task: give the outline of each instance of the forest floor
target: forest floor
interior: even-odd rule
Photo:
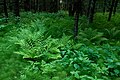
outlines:
[[[2,23],[2,19],[0,22],[1,23],[0,28],[0,80],[61,80],[63,76],[64,80],[83,80],[81,79],[88,80],[120,80],[120,58],[119,54],[120,50],[120,44],[118,36],[116,37],[112,34],[112,31],[118,31],[114,34],[119,34],[120,25],[120,15],[118,15],[114,16],[110,22],[107,22],[106,13],[106,15],[102,15],[101,13],[97,13],[95,16],[95,22],[92,24],[86,24],[87,20],[84,16],[80,18],[80,21],[79,26],[81,29],[86,28],[85,30],[80,30],[80,31],[84,32],[82,33],[78,33],[83,36],[79,38],[85,40],[89,41],[88,42],[84,41],[79,41],[83,44],[77,45],[72,48],[70,46],[74,44],[71,39],[71,38],[67,40],[68,36],[69,36],[73,35],[72,31],[74,23],[74,19],[71,17],[66,16],[66,12],[60,12],[62,13],[55,14],[51,14],[43,13],[39,14],[39,13],[34,14],[30,13],[21,13],[21,20],[19,23],[15,23],[16,20],[11,16],[9,21],[6,25],[6,23]],[[29,45],[27,47],[23,46],[22,40],[24,40],[24,36],[26,37],[30,36],[33,41],[36,43],[35,47],[39,48],[38,45],[39,41],[36,37],[37,34],[33,35],[35,31],[33,30],[35,29],[37,33],[37,28],[41,27],[42,26],[48,26],[45,29],[49,30],[45,32],[47,34],[42,34],[43,29],[40,34],[39,32],[38,35],[46,36],[42,38],[44,39],[39,38],[43,41],[43,45],[48,47],[49,44],[51,48],[53,46],[50,44],[56,44],[58,48],[52,49],[51,53],[53,52],[52,51],[57,53],[62,52],[62,48],[58,50],[59,46],[60,47],[63,47],[66,52],[70,50],[72,55],[72,53],[76,51],[71,50],[76,49],[82,45],[86,45],[86,47],[82,49],[83,53],[85,52],[85,56],[82,57],[83,61],[84,61],[92,66],[96,66],[96,70],[98,69],[102,70],[100,71],[102,72],[91,75],[88,74],[86,70],[84,71],[83,69],[84,74],[83,75],[85,76],[80,76],[80,73],[77,73],[77,70],[79,71],[77,63],[73,65],[76,69],[71,68],[73,67],[68,68],[68,70],[66,68],[62,68],[67,70],[64,71],[60,69],[58,65],[61,65],[59,64],[55,64],[55,62],[56,61],[60,62],[64,63],[62,64],[67,64],[69,61],[65,63],[63,59],[63,61],[59,61],[59,55],[57,54],[54,56],[49,54],[46,56],[50,56],[50,60],[52,59],[56,59],[49,64],[48,65],[47,59],[43,57],[46,62],[47,65],[44,64],[44,62],[34,63],[24,60],[23,57],[25,54],[20,53],[20,55],[16,54],[15,52],[20,50],[25,52],[24,49],[25,49],[29,51],[27,48]],[[99,57],[99,59],[97,60],[96,58],[96,62],[92,62],[92,58],[97,57],[99,56],[97,56],[91,53],[89,57],[88,53],[84,51],[90,48],[96,51],[95,54],[97,54],[100,52],[95,49],[103,49],[104,51],[101,51],[101,53],[105,51],[110,51],[110,54],[112,54],[111,58],[108,59],[109,56],[105,55],[108,53],[104,54],[101,54],[103,58]],[[101,33],[104,33],[106,28],[109,29],[109,35],[113,35],[109,38],[110,37],[106,37],[108,40],[104,42],[102,46],[101,43],[97,38],[99,39],[103,39],[104,38],[99,38],[101,37]],[[89,36],[85,36],[83,33],[91,32],[89,31],[93,31],[93,33],[99,34],[99,32],[101,32],[99,37],[96,38],[94,43],[91,41],[88,40],[95,38],[93,34],[91,39]],[[66,39],[66,40],[71,43],[65,43],[64,47],[60,43],[58,44],[54,43],[54,41],[62,41],[62,38]],[[103,63],[106,63],[102,60],[108,60],[107,64],[106,65],[110,67],[111,69],[115,69],[112,71],[108,70],[108,67],[105,67]],[[41,70],[39,73],[38,70],[38,64],[40,64],[44,66],[44,68],[40,66],[40,67],[43,71],[42,73],[46,75],[41,75]],[[57,75],[49,71],[55,70],[51,67],[52,63],[52,67],[56,67],[57,66],[55,69],[60,71],[60,72],[56,73]],[[89,67],[91,69],[87,69],[92,73],[93,68]],[[66,36],[61,38],[62,35],[67,35],[67,38]],[[32,46],[33,52],[36,51]],[[17,40],[19,45],[16,46]],[[97,28],[97,32],[93,30]],[[33,46],[34,44],[35,43],[30,42]],[[54,77],[50,78],[52,77],[49,75],[54,75]],[[106,75],[100,79],[102,75]],[[34,32],[33,33],[28,31],[30,30]],[[11,39],[13,39],[16,41],[11,41]],[[93,29],[89,29],[90,26]],[[31,56],[35,56],[32,53]],[[74,56],[69,59],[71,60]],[[86,32],[87,28],[89,30]],[[111,66],[112,62],[113,60],[113,66],[112,64]],[[100,69],[102,67],[105,69]],[[73,73],[68,71],[73,71]],[[90,59],[88,61],[87,57],[88,58]],[[81,63],[84,65],[84,62]],[[69,50],[65,50],[68,48]],[[93,56],[95,57],[91,57],[91,55]],[[39,24],[39,27],[35,27],[38,26]],[[112,28],[116,27],[115,28],[115,29]],[[48,36],[52,35],[51,36],[51,37]],[[68,47],[65,46],[68,45]],[[78,64],[80,64],[79,61]],[[46,66],[50,66],[50,67],[48,67]]]

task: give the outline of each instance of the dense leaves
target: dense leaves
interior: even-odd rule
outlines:
[[[51,14],[45,13],[38,13],[34,14],[30,13],[21,13],[22,17],[19,23],[15,24],[14,25],[14,20],[11,19],[12,22],[5,24],[0,25],[0,31],[1,29],[0,36],[0,54],[5,61],[1,63],[3,67],[3,64],[6,64],[10,67],[5,67],[11,72],[5,75],[13,74],[15,77],[13,78],[4,76],[4,74],[0,76],[1,80],[8,80],[8,78],[12,78],[9,80],[40,80],[38,79],[47,80],[115,80],[119,80],[120,74],[120,55],[119,57],[120,49],[120,44],[118,36],[119,32],[120,31],[116,28],[112,27],[114,29],[108,29],[104,28],[102,32],[102,30],[98,30],[100,26],[104,23],[101,23],[101,25],[96,25],[99,20],[97,21],[96,19],[96,23],[88,25],[86,21],[87,21],[85,17],[80,17],[79,30],[78,40],[74,42],[73,35],[73,29],[72,27],[74,22],[72,17],[68,17],[65,12],[60,11],[62,12],[60,12],[56,14],[50,13]],[[12,66],[16,67],[12,70],[15,71],[17,67],[20,70],[18,70],[18,75],[15,75],[17,72],[15,72],[15,73],[10,70]],[[1,73],[4,73],[4,68],[0,69],[3,70]],[[97,29],[94,29],[93,26],[96,26]],[[112,25],[114,24],[110,23],[108,23]],[[5,34],[1,32],[6,32]],[[9,61],[9,57],[10,59],[12,61]],[[9,26],[11,30],[8,28]],[[16,56],[17,58],[13,57]],[[19,65],[16,64],[19,63]],[[12,63],[14,64],[9,64]]]

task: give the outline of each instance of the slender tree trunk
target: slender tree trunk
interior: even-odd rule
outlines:
[[[112,16],[113,9],[115,1],[116,0],[112,0],[112,2],[109,13],[108,21],[110,21]]]
[[[40,10],[38,9],[39,1],[40,0],[36,0],[36,11]]]
[[[58,10],[60,10],[60,0],[58,0],[57,6],[58,4]]]
[[[75,17],[74,30],[74,38],[77,39],[78,33],[78,28],[79,16],[80,11],[79,11],[81,8],[81,0],[77,0],[74,4],[75,12]]]
[[[36,0],[33,0],[33,12],[36,13]]]
[[[106,7],[107,3],[106,5],[107,1],[105,0],[104,1],[103,11],[103,15],[104,15],[106,10]]]
[[[54,4],[55,2],[54,6],[55,4],[54,12],[58,12],[58,0],[54,0]]]
[[[113,14],[115,15],[118,3],[118,0],[116,0],[114,6]]]
[[[32,9],[32,0],[30,0],[30,12]]]
[[[16,17],[20,17],[19,10],[19,0],[15,0],[14,5],[14,13]]]
[[[25,0],[24,3],[24,10],[26,11],[30,11],[30,0]]]
[[[78,33],[78,27],[79,17],[79,13],[77,12],[75,13],[75,17],[74,30],[74,37],[76,40]]]
[[[43,0],[43,11],[46,11],[46,0]]]
[[[89,17],[90,13],[90,11],[92,0],[89,0],[88,8],[87,13],[87,17]]]
[[[72,2],[69,2],[69,16],[74,16],[74,13],[72,7],[73,9],[73,5]]]
[[[4,0],[4,12],[6,17],[6,21],[7,23],[8,14],[6,2],[6,0]]]
[[[93,0],[92,7],[91,6],[91,11],[89,19],[89,23],[92,23],[93,21],[95,10],[96,0]]]

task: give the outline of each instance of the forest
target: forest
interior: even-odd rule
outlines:
[[[120,0],[0,0],[0,80],[120,80]]]

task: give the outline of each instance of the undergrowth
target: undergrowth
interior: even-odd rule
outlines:
[[[74,18],[72,17],[67,16],[65,12],[59,11],[61,12],[55,13],[57,14],[51,13],[33,13],[29,12],[25,13],[21,13],[21,15],[20,22],[16,23],[14,23],[15,20],[12,16],[9,20],[7,24],[3,23],[0,27],[0,57],[1,55],[0,62],[0,75],[0,80],[119,80],[120,78],[120,55],[119,57],[120,49],[120,41],[119,37],[120,31],[118,27],[119,25],[118,16],[120,20],[119,14],[113,17],[112,21],[110,22],[106,22],[106,15],[99,14],[101,13],[96,14],[95,20],[93,24],[88,24],[87,18],[84,16],[80,17],[79,26],[79,31],[78,40],[76,43],[73,38],[73,34]],[[100,17],[103,16],[102,18]]]

